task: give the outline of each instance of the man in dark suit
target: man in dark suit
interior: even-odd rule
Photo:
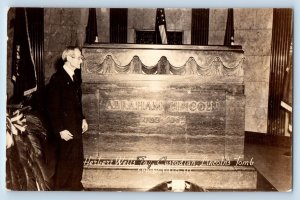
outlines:
[[[81,182],[83,169],[83,154],[82,133],[88,130],[88,125],[84,117],[82,110],[81,96],[82,96],[79,78],[78,75],[76,78],[75,70],[79,70],[83,59],[80,49],[76,47],[67,47],[62,54],[62,58],[65,64],[50,78],[48,93],[48,109],[50,125],[57,141],[57,147],[58,147],[56,163],[56,169],[54,181],[54,190],[84,190]]]

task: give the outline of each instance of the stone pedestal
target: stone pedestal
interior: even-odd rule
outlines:
[[[243,166],[239,167],[233,166],[207,166],[190,168],[188,167],[175,168],[177,167],[160,169],[156,167],[153,167],[149,169],[145,168],[135,168],[123,166],[123,167],[114,168],[108,167],[97,168],[87,167],[84,171],[84,178],[83,183],[84,187],[92,190],[96,190],[100,188],[104,190],[117,191],[147,191],[156,186],[165,182],[175,180],[182,180],[187,181],[207,190],[255,190],[257,182],[257,173],[253,166]]]

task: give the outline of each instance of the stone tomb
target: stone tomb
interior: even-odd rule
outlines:
[[[252,167],[252,161],[244,161],[244,121],[245,103],[243,73],[243,51],[240,46],[228,47],[219,46],[163,45],[115,45],[95,44],[83,47],[83,54],[86,59],[82,68],[83,107],[85,115],[89,123],[89,130],[84,136],[85,166],[83,180],[85,187],[107,189],[145,191],[165,181],[176,180],[182,180],[189,181],[207,189],[256,189],[257,172]]]

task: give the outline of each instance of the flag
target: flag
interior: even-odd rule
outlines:
[[[227,19],[226,30],[225,34],[224,45],[228,46],[233,45],[234,45],[234,21],[233,8],[229,8],[228,11]]]
[[[158,8],[156,14],[156,24],[155,28],[156,36],[156,43],[159,44],[168,44],[167,39],[167,35],[166,22],[165,13],[163,8]]]
[[[89,8],[89,12],[88,23],[86,29],[86,43],[91,44],[97,42],[98,42],[97,24],[96,9],[96,8]]]
[[[28,30],[28,20],[27,13],[25,8],[17,8],[16,10],[14,32],[13,56],[12,69],[12,80],[14,83],[14,99],[17,101],[21,100],[25,96],[29,95],[37,90],[37,79],[35,61],[34,61],[31,47],[29,31]]]

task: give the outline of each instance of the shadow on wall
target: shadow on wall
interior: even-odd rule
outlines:
[[[64,64],[64,60],[63,62],[62,58],[58,58],[55,62],[54,65],[55,71],[56,71],[61,68]]]

